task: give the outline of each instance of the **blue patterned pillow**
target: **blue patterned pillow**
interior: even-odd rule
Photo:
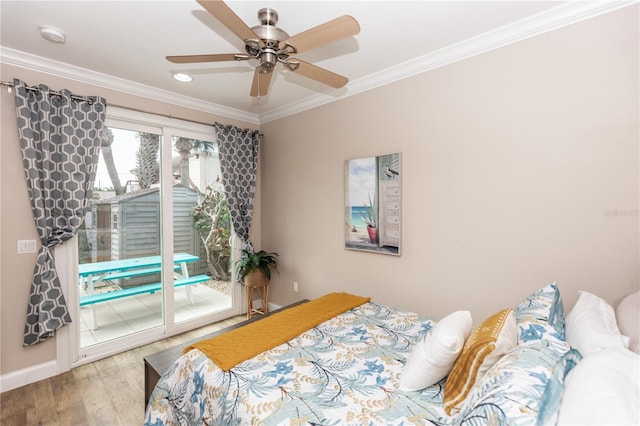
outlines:
[[[553,398],[562,393],[564,375],[577,361],[579,354],[566,355],[571,350],[565,338],[563,304],[557,285],[552,283],[536,291],[528,297],[516,308],[515,313],[518,329],[518,345],[494,364],[469,394],[456,423],[461,425],[474,424],[501,424],[536,425],[540,419],[550,419],[556,415],[558,406],[552,402]]]
[[[545,395],[550,384],[555,370],[563,355],[557,351],[560,345],[551,346],[547,340],[540,340],[524,345],[519,345],[511,352],[505,355],[494,364],[468,396],[455,424],[466,425],[475,424],[524,425],[536,425],[541,412],[545,407],[546,402]],[[559,391],[557,386],[547,392]],[[565,343],[565,352],[569,350],[569,346]],[[554,408],[548,407],[549,411]]]
[[[515,313],[519,331],[518,344],[534,343],[540,340],[545,340],[565,342],[564,319],[564,315],[562,299],[556,283],[552,283],[538,290],[525,299],[516,309]]]
[[[556,365],[552,372],[551,376],[542,398],[540,410],[539,409],[537,423],[540,425],[557,424],[558,411],[564,388],[564,381],[567,375],[576,365],[583,358],[579,351],[575,349],[571,349],[565,353]]]

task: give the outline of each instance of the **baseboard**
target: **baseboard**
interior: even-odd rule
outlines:
[[[58,374],[57,362],[54,360],[27,368],[9,373],[0,376],[0,393],[15,389],[38,381],[52,377]]]
[[[253,302],[253,307],[257,309],[261,309],[262,307],[262,299],[255,299]],[[268,303],[269,311],[271,311],[276,310],[281,308],[282,306],[270,302]]]
[[[282,306],[280,305],[275,304],[268,302],[269,311],[273,311],[282,308]]]
[[[57,361],[54,360],[27,368],[9,373],[0,376],[0,393],[8,391],[58,375],[58,370]],[[282,307],[280,305],[269,303],[269,310],[272,311],[276,310]],[[261,306],[261,301],[256,300],[256,305]]]

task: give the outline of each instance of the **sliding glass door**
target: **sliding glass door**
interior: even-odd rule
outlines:
[[[199,125],[117,109],[113,117],[108,117],[107,129],[101,151],[91,205],[77,240],[78,266],[77,297],[75,329],[79,348],[73,362],[79,364],[173,334],[239,314],[239,284],[233,284],[232,267],[235,251],[231,244],[232,231],[223,187],[220,178],[220,165],[212,127]]]
[[[86,213],[84,225],[78,239],[79,270],[79,318],[81,322],[80,345],[84,348],[163,325],[162,300],[160,294],[161,282],[162,259],[161,254],[161,202],[160,161],[161,134],[159,130],[143,131],[114,127],[107,127],[103,141],[90,210]],[[149,290],[143,292],[141,286]]]
[[[232,306],[231,263],[231,224],[224,190],[221,180],[220,164],[217,147],[213,141],[193,138],[180,134],[171,136],[172,151],[173,247],[176,254],[187,254],[198,259],[182,265],[181,269],[175,271],[174,290],[174,322],[180,323],[228,309]]]

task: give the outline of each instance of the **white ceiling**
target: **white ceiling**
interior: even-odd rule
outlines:
[[[0,5],[0,59],[4,62],[171,102],[257,123],[264,122],[400,79],[590,17],[626,5],[630,2],[499,1],[227,1],[228,6],[251,27],[258,24],[257,11],[263,7],[274,8],[279,14],[278,26],[293,35],[342,15],[351,15],[360,22],[361,32],[356,36],[298,55],[302,59],[347,77],[351,80],[343,89],[334,89],[278,67],[267,96],[259,99],[249,97],[255,61],[176,65],[165,60],[166,55],[177,55],[243,52],[244,43],[194,1],[2,1]],[[42,39],[38,29],[42,24],[58,28],[66,34],[65,44],[56,44]],[[176,82],[171,75],[177,71],[188,73],[195,79],[190,83]]]

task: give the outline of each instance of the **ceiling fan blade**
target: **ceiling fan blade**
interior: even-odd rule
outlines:
[[[299,64],[299,67],[287,67],[292,71],[317,81],[335,88],[340,88],[345,86],[349,80],[345,77],[325,69],[301,60],[293,58],[289,60],[291,64]]]
[[[251,97],[261,97],[266,96],[269,88],[271,79],[273,74],[273,68],[269,68],[266,73],[262,72],[265,68],[259,66],[255,69],[253,81],[250,94]]]
[[[218,62],[240,60],[249,59],[248,55],[241,53],[236,54],[214,54],[192,55],[168,56],[165,58],[169,61],[173,63],[187,63],[210,62]]]
[[[354,35],[360,33],[360,27],[357,21],[352,17],[348,15],[337,18],[293,36],[281,42],[279,46],[282,50],[288,43],[296,49],[297,53],[301,53]]]
[[[257,40],[258,44],[262,47],[264,46],[264,42],[257,36],[245,22],[240,18],[221,0],[197,0],[198,3],[242,40]]]

